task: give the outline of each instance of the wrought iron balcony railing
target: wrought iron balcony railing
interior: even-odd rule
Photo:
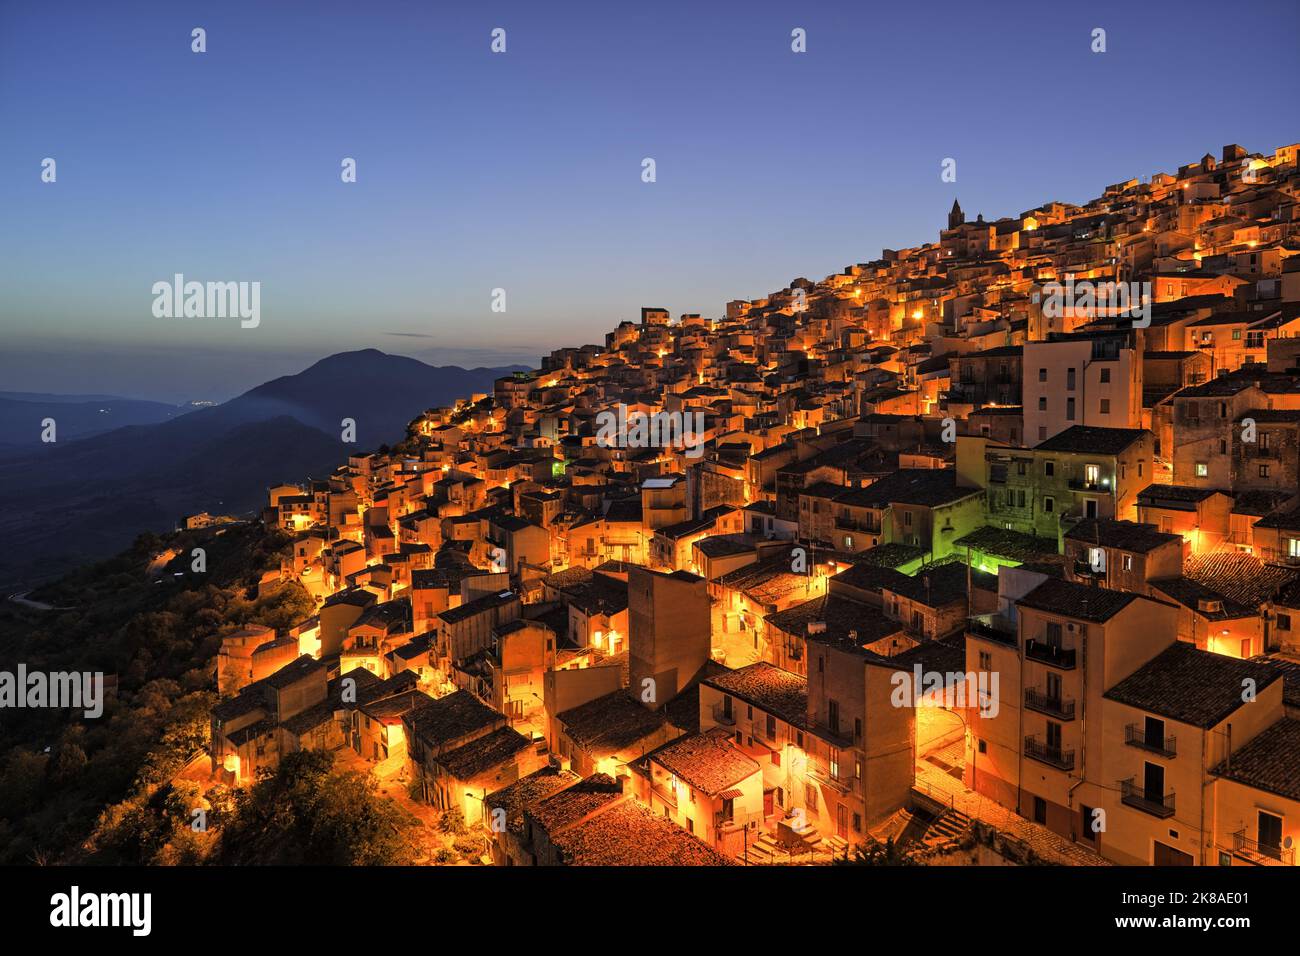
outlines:
[[[1133,778],[1119,781],[1122,803],[1157,817],[1164,818],[1172,816],[1175,811],[1175,796],[1172,791],[1166,794],[1153,794],[1136,784]]]

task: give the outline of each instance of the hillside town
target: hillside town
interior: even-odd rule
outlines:
[[[454,814],[483,839],[482,859],[500,865],[810,865],[898,851],[914,862],[1295,866],[1300,811],[1300,143],[1259,154],[1232,144],[1174,171],[1114,184],[1084,206],[1055,201],[1007,218],[968,217],[956,199],[938,239],[748,300],[729,301],[718,318],[648,306],[595,343],[554,349],[536,370],[498,379],[493,392],[416,414],[401,445],[351,453],[335,472],[271,488],[262,521],[293,536],[292,553],[261,585],[300,581],[317,611],[291,628],[244,627],[221,642],[209,756],[212,777],[242,787],[297,750],[339,750],[434,814]]]

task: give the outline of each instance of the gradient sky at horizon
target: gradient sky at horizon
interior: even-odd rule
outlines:
[[[729,298],[762,296],[800,275],[815,279],[893,248],[934,240],[955,197],[971,217],[1013,215],[1047,200],[1086,201],[1114,181],[1174,169],[1232,141],[1262,153],[1300,138],[1294,79],[1300,4],[1287,2],[1094,4],[887,4],[838,3],[466,4],[450,10],[424,2],[32,2],[0,0],[0,390],[115,393],[154,399],[225,398],[338,350],[373,347],[444,364],[530,363],[549,348],[594,341],[645,304],[716,316]],[[237,320],[153,318],[151,285],[180,271],[189,279],[262,282],[262,325],[242,330]],[[357,158],[358,183],[340,182],[341,158]],[[807,29],[808,53],[790,52],[790,29]],[[489,32],[507,29],[508,53],[491,54]],[[958,159],[957,183],[939,181],[942,158]],[[207,29],[208,52],[190,52],[192,27]],[[58,183],[40,182],[40,161],[57,159]],[[1107,53],[1090,53],[1092,28],[1107,29]],[[507,289],[508,312],[489,311],[492,288]],[[641,159],[656,159],[658,182],[641,183]]]

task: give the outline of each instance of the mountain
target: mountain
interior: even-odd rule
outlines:
[[[61,424],[58,442],[0,457],[0,533],[7,546],[0,550],[0,596],[121,550],[143,531],[172,529],[182,514],[204,511],[237,515],[256,512],[264,503],[267,486],[327,475],[351,453],[402,439],[407,423],[428,407],[448,404],[476,392],[490,392],[494,380],[521,367],[467,369],[431,366],[410,358],[366,350],[329,356],[302,372],[265,383],[221,405],[199,409],[162,422],[123,427],[75,441],[65,441]],[[345,417],[356,421],[356,444],[342,443],[340,422]]]
[[[219,406],[192,413],[188,418],[233,423],[259,421],[286,415],[331,435],[339,435],[344,417],[356,421],[356,444],[367,448],[403,440],[408,422],[428,407],[448,404],[477,392],[490,392],[495,378],[526,367],[484,368],[436,367],[410,357],[390,355],[374,349],[335,354],[320,361],[300,373],[271,380]]]
[[[47,418],[55,420],[58,441],[72,441],[104,433],[123,426],[156,424],[184,414],[185,410],[173,405],[111,396],[49,395],[38,393],[0,392],[0,454],[11,454],[25,450],[31,451],[41,444],[42,424]]]

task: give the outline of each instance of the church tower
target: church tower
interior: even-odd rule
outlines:
[[[948,217],[948,230],[954,229],[963,224],[965,220],[965,218],[958,201],[955,199],[953,205]]]

